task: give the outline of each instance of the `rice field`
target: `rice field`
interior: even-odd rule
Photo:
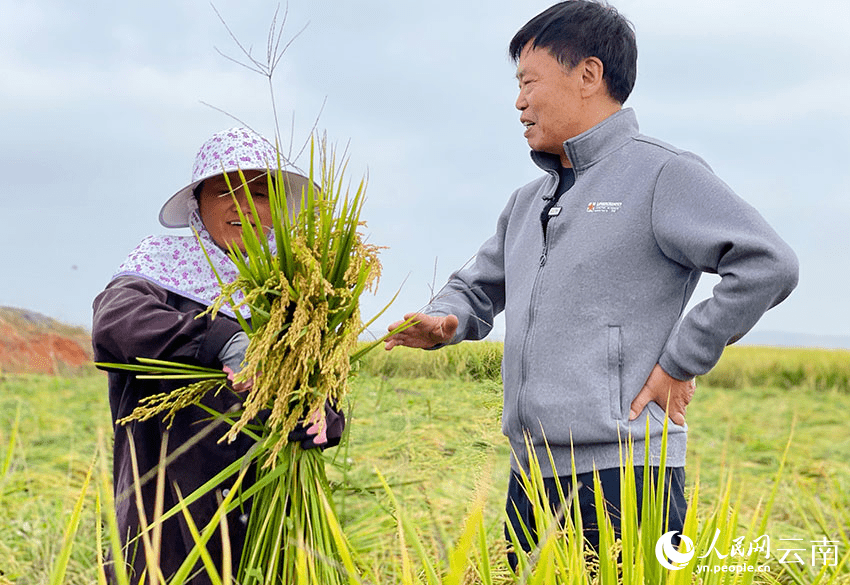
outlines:
[[[463,531],[475,501],[483,502],[483,523],[492,572],[490,583],[517,582],[503,563],[502,518],[507,477],[508,446],[500,431],[501,392],[498,377],[501,345],[479,342],[432,352],[397,349],[390,353],[372,352],[357,373],[347,407],[350,439],[342,448],[326,452],[333,462],[329,470],[341,523],[360,564],[380,582],[403,582],[396,519],[403,509],[430,555],[448,555]],[[759,515],[774,486],[777,492],[765,529],[774,539],[835,540],[840,558],[850,553],[847,534],[850,518],[850,431],[844,414],[850,410],[850,352],[731,347],[715,370],[698,382],[697,394],[689,409],[688,489],[692,494],[699,481],[700,510],[709,510],[723,499],[728,484],[742,536],[749,521]],[[49,583],[73,509],[101,438],[105,445],[111,433],[104,376],[93,371],[70,377],[7,375],[0,380],[0,585]],[[89,488],[63,583],[97,583],[96,489]],[[769,576],[781,583],[831,582],[850,583],[850,569],[845,564],[818,578],[819,566],[807,563],[781,571],[777,565]],[[461,582],[485,582],[477,571],[466,571]],[[383,480],[390,486],[392,498],[382,486]],[[785,466],[777,482],[781,461]],[[428,582],[421,574],[415,582]]]

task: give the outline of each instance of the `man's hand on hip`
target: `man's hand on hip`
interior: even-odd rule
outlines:
[[[654,402],[666,410],[671,421],[679,426],[684,425],[687,406],[693,397],[696,385],[694,379],[683,381],[673,378],[662,369],[660,365],[656,364],[643,387],[631,404],[630,420],[635,420],[641,413],[649,402]]]
[[[389,337],[385,342],[385,349],[389,350],[398,345],[416,348],[430,348],[442,343],[450,341],[456,332],[458,325],[458,319],[455,315],[441,316],[431,316],[421,313],[409,313],[404,316],[405,320],[415,319],[415,323],[404,330]],[[388,330],[391,331],[401,325],[405,321],[399,321],[389,325]]]

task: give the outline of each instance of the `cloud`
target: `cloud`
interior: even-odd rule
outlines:
[[[701,125],[721,124],[731,127],[771,126],[779,123],[788,124],[820,118],[828,118],[842,124],[850,123],[850,111],[846,107],[846,96],[850,94],[850,78],[832,77],[821,77],[782,87],[743,87],[740,92],[721,92],[681,99],[683,92],[680,88],[675,94],[654,90],[642,96],[640,107],[642,112],[682,121],[694,121]],[[699,112],[698,120],[694,120],[694,112]]]
[[[29,308],[87,323],[90,301],[124,256],[144,235],[163,231],[155,220],[160,204],[188,179],[196,149],[210,134],[237,122],[198,103],[202,100],[235,114],[267,135],[273,125],[265,80],[220,57],[213,47],[235,56],[236,46],[205,0],[114,3],[0,0],[5,32],[0,47],[5,76],[0,92],[0,121],[5,139],[0,158],[0,210],[17,223],[0,233],[0,247],[16,250],[2,264],[5,273],[17,275],[0,283],[0,304],[36,302]],[[365,0],[359,3],[291,2],[285,37],[310,24],[289,50],[276,77],[276,99],[285,132],[295,110],[295,140],[299,143],[308,135],[323,99],[328,101],[319,124],[339,144],[351,140],[350,178],[370,172],[365,215],[373,243],[390,246],[381,257],[386,271],[380,296],[363,309],[365,316],[385,303],[409,272],[410,280],[387,322],[427,300],[437,258],[436,286],[471,256],[493,230],[496,217],[512,191],[540,173],[530,162],[516,111],[514,70],[505,53],[510,38],[523,23],[551,4],[551,0],[481,4],[442,0],[416,5],[384,0]],[[611,0],[636,25],[640,52],[638,84],[632,100],[644,132],[703,155],[723,179],[756,205],[800,251],[808,281],[772,318],[771,328],[830,333],[850,320],[822,318],[811,309],[841,302],[832,291],[846,290],[849,276],[834,274],[829,260],[847,241],[840,230],[850,221],[847,135],[850,131],[843,97],[850,95],[848,77],[837,65],[850,57],[845,31],[850,25],[844,1],[830,0],[813,5],[787,0]],[[263,0],[220,0],[215,3],[238,39],[262,51],[274,7]],[[59,301],[53,291],[67,289]]]
[[[845,0],[822,0],[814,4],[790,0],[659,0],[649,3],[639,0],[618,0],[612,3],[635,24],[639,46],[648,39],[679,39],[684,42],[689,39],[707,48],[741,39],[749,39],[753,45],[765,42],[771,43],[779,40],[805,49],[808,55],[836,54],[847,56],[850,50],[845,40],[849,17]]]
[[[241,109],[252,109],[268,98],[259,94],[263,87],[262,79],[237,69],[188,68],[168,71],[153,64],[127,62],[116,68],[109,68],[85,62],[75,63],[72,67],[37,68],[29,64],[12,62],[4,64],[4,81],[6,86],[0,97],[0,106],[18,111],[54,109],[69,110],[94,102],[121,102],[124,107],[131,108],[140,107],[170,109],[188,109],[197,107],[200,95],[212,102],[216,101],[239,105]]]

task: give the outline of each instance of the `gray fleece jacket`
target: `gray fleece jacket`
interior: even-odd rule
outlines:
[[[558,185],[558,157],[532,151],[532,158],[547,174],[515,191],[498,220],[495,235],[485,242],[470,265],[455,273],[426,310],[428,314],[458,316],[459,328],[451,343],[486,337],[498,312],[505,311],[506,328],[502,374],[504,388],[503,429],[513,449],[512,467],[528,469],[524,434],[531,437],[546,476],[553,475],[544,441],[549,443],[558,476],[571,473],[571,443],[577,473],[620,465],[620,441],[630,435],[635,439],[635,462],[643,462],[647,420],[649,416],[651,461],[657,465],[665,413],[652,402],[635,421],[629,422],[630,405],[656,364],[679,380],[707,373],[719,359],[725,346],[742,337],[768,309],[785,299],[797,283],[798,265],[795,254],[752,207],[733,193],[699,157],[640,134],[633,110],[624,109],[563,145],[575,172],[575,185],[559,200],[544,237],[539,216]],[[684,466],[687,428],[669,422],[667,466]],[[711,297],[682,316],[702,271],[722,276]]]

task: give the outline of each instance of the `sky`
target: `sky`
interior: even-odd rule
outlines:
[[[276,3],[253,0],[110,2],[103,0],[0,0],[4,32],[0,39],[0,212],[6,220],[0,231],[0,305],[31,309],[75,325],[91,326],[91,302],[129,252],[147,235],[170,231],[158,225],[157,214],[164,201],[190,181],[194,155],[212,133],[244,122],[267,135],[273,135],[272,92],[283,136],[297,154],[314,126],[350,153],[348,176],[354,181],[368,175],[365,230],[371,242],[382,246],[383,276],[377,294],[364,300],[363,315],[373,315],[401,291],[377,328],[423,306],[452,272],[468,261],[495,229],[495,221],[513,190],[541,174],[530,160],[515,104],[517,84],[506,46],[515,32],[550,2],[378,1],[342,2],[295,0],[280,6],[284,41],[293,40],[274,75],[271,93],[267,80],[222,56],[239,57],[239,49],[216,11],[241,43],[262,59]],[[850,337],[850,112],[850,75],[842,64],[850,61],[850,6],[843,0],[804,3],[788,0],[623,0],[611,2],[635,25],[639,50],[637,84],[626,105],[635,109],[643,133],[697,153],[742,197],[755,207],[800,256],[802,280],[789,299],[765,315],[753,331]],[[695,297],[708,297],[716,280],[705,278]],[[498,339],[504,329],[500,321],[493,332]]]

